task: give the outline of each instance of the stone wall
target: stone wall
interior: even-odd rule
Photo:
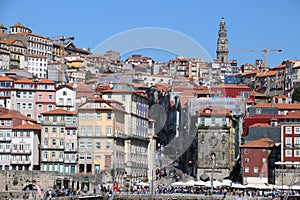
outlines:
[[[9,192],[18,191],[22,191],[23,188],[30,184],[36,184],[40,185],[41,189],[45,190],[46,189],[54,186],[57,175],[55,172],[30,171],[14,171],[8,170],[10,171],[0,171],[0,191],[11,191]]]

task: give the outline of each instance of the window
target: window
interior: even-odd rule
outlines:
[[[88,120],[93,120],[93,113],[88,113]]]
[[[244,154],[248,154],[249,152],[249,151],[246,147],[244,150]]]
[[[266,158],[262,158],[262,163],[266,163]]]
[[[45,127],[44,131],[45,129],[45,133],[48,133],[48,127]]]
[[[85,136],[85,126],[81,126],[80,128],[80,132],[81,136]]]
[[[48,152],[44,152],[44,159],[47,159],[48,157]]]
[[[28,103],[28,109],[32,109],[32,103]]]
[[[110,94],[108,94],[107,97],[108,99],[112,99],[112,95]]]
[[[261,108],[256,108],[256,114],[261,114]]]
[[[106,126],[106,136],[112,136],[112,127],[110,126]]]
[[[39,94],[38,97],[38,99],[42,99],[42,94]]]
[[[55,147],[56,143],[56,139],[52,139],[52,145],[54,145]]]
[[[292,155],[292,150],[285,150],[285,156],[287,157],[291,157]]]
[[[56,133],[56,127],[53,127],[52,129],[52,133]]]
[[[262,149],[262,153],[266,153],[266,149]]]
[[[64,133],[64,127],[61,127],[60,129],[60,133]]]
[[[63,91],[63,96],[67,96],[67,91]]]
[[[124,95],[122,95],[122,101],[126,101],[126,96]]]
[[[52,153],[52,157],[55,157],[56,156],[56,152],[54,150]]]
[[[109,112],[107,114],[107,120],[111,120],[112,118],[112,114],[113,113]]]
[[[60,139],[60,146],[64,146],[64,140],[62,139]]]
[[[96,149],[101,149],[101,143],[100,142],[97,142],[95,143]]]
[[[49,100],[52,100],[53,99],[53,95],[49,95]]]
[[[86,118],[86,114],[84,113],[80,113],[80,118],[81,120],[85,120]]]
[[[294,134],[300,134],[300,127],[294,127]]]
[[[245,173],[249,173],[249,167],[245,167]]]
[[[295,150],[294,153],[295,158],[296,157],[300,157],[300,150]]]
[[[86,159],[89,160],[93,159],[92,158],[92,154],[88,153],[86,155]]]
[[[93,126],[88,126],[88,134],[87,132],[88,136],[92,136],[93,134]]]
[[[101,120],[102,118],[102,113],[97,112],[96,115],[96,120]]]
[[[44,146],[48,146],[48,139],[44,139]]]
[[[203,126],[205,125],[205,119],[206,118],[202,117],[200,119],[200,125]]]
[[[286,137],[285,140],[285,145],[287,148],[291,148],[292,146],[292,137]]]
[[[299,148],[300,146],[300,137],[294,137],[294,146]]]
[[[59,159],[62,160],[63,158],[64,153],[62,152],[60,152],[59,155]]]
[[[249,158],[245,158],[245,163],[249,163]]]
[[[254,173],[258,173],[258,167],[254,167]]]
[[[85,148],[85,142],[80,142],[79,144],[79,148]]]
[[[93,142],[87,142],[87,148],[93,148]]]
[[[111,149],[111,143],[110,142],[106,142],[106,149]]]
[[[285,133],[288,134],[292,134],[292,127],[285,127]]]
[[[215,118],[213,116],[211,119],[211,123],[214,124],[215,124]]]
[[[85,157],[83,153],[80,153],[79,155],[79,159],[83,160],[84,158],[85,160]]]
[[[96,130],[96,136],[101,136],[102,134],[102,128],[103,127],[99,126],[94,127],[96,128],[95,132]]]
[[[25,109],[26,109],[26,103],[22,103],[22,108]]]

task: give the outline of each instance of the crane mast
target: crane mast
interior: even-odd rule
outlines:
[[[268,66],[268,53],[271,52],[282,52],[282,50],[280,49],[271,49],[265,48],[261,50],[253,49],[255,50],[251,49],[245,49],[231,50],[228,51],[232,52],[263,52],[264,54],[264,65],[267,66]]]

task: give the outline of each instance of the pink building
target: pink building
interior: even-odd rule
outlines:
[[[47,79],[45,79],[38,81],[36,84],[36,102],[35,106],[36,112],[36,116],[35,116],[39,124],[41,121],[42,117],[41,113],[52,110],[56,108],[56,95],[55,82],[51,81]]]

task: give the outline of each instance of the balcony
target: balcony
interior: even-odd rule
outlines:
[[[17,149],[19,150],[12,149],[11,152],[11,154],[31,154],[31,150],[21,150]]]
[[[77,163],[77,161],[72,159],[66,159],[65,158],[64,163]]]
[[[11,137],[0,137],[0,141],[2,142],[6,142],[7,140],[7,142],[11,141]]]
[[[10,153],[11,152],[10,149],[0,149],[0,153]]]
[[[21,165],[20,164],[26,165],[30,165],[31,163],[31,161],[27,160],[28,161],[15,160],[11,160],[10,163],[11,164]]]
[[[77,152],[77,149],[76,148],[72,149],[70,148],[66,148],[65,147],[64,152]]]

